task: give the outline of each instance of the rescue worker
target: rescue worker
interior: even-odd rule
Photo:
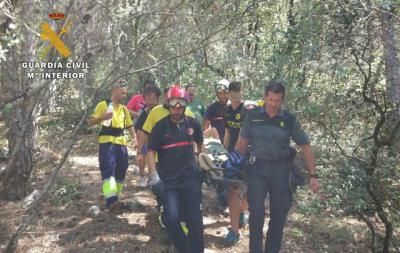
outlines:
[[[215,87],[216,95],[218,100],[213,103],[207,107],[204,119],[203,129],[206,130],[211,126],[216,128],[220,137],[221,143],[223,142],[224,138],[224,133],[225,127],[223,116],[227,106],[229,96],[228,91],[229,81],[225,79],[221,79]]]
[[[234,153],[237,151],[244,156],[248,150],[248,145],[251,144],[250,157],[249,161],[251,165],[248,169],[248,199],[250,215],[249,220],[250,239],[249,248],[250,253],[278,253],[281,247],[282,236],[287,215],[292,203],[292,193],[289,187],[289,170],[291,165],[288,161],[289,157],[289,143],[291,138],[301,148],[310,177],[310,186],[313,192],[317,193],[320,185],[317,177],[313,152],[308,137],[301,127],[295,116],[287,111],[281,108],[284,101],[285,89],[283,83],[271,81],[266,85],[264,95],[264,106],[248,111],[241,129],[239,138],[236,144]],[[268,192],[269,196],[270,216],[264,251],[263,248],[263,230],[265,211],[264,199],[265,200]]]
[[[203,137],[200,124],[193,118],[183,115],[188,102],[185,94],[185,90],[176,85],[170,87],[167,96],[167,104],[169,115],[156,123],[149,136],[148,149],[149,158],[148,163],[149,168],[156,169],[155,156],[156,151],[158,155],[157,171],[164,186],[164,202],[165,224],[170,238],[179,253],[193,253],[204,252],[203,225],[201,207],[201,181],[199,171],[196,165],[196,159],[193,144],[194,141],[197,145],[197,150],[202,152]],[[182,230],[181,223],[182,218],[188,227],[188,235]]]
[[[133,129],[133,123],[127,108],[122,103],[127,95],[126,83],[120,79],[117,83],[112,86],[111,98],[98,103],[93,113],[88,120],[88,125],[91,126],[102,123],[101,130],[98,137],[99,147],[99,165],[103,182],[103,193],[106,200],[105,207],[112,212],[122,212],[126,207],[123,203],[118,200],[118,195],[121,193],[128,165],[127,140],[124,135],[124,129],[128,130],[133,141],[136,137]]]
[[[215,88],[217,99],[216,101],[207,107],[204,119],[203,129],[206,133],[211,126],[217,129],[220,140],[222,144],[224,140],[225,126],[223,115],[227,107],[229,95],[228,92],[229,81],[225,79],[221,79],[217,84]],[[217,209],[220,211],[224,211],[228,205],[227,201],[227,188],[225,184],[217,181],[216,185],[217,205]]]
[[[141,150],[148,141],[148,137],[151,133],[154,126],[157,122],[166,117],[170,114],[168,107],[167,101],[168,101],[167,97],[168,91],[164,89],[164,101],[162,105],[155,106],[150,112],[147,117],[142,127],[143,132],[146,134],[142,136],[143,143],[138,146],[138,150]],[[158,175],[156,171],[152,171],[149,166],[149,185],[151,186],[157,184],[160,180]],[[144,162],[145,156],[139,152],[136,159],[137,163],[140,164]],[[194,115],[187,107],[184,112],[186,116],[194,118]]]

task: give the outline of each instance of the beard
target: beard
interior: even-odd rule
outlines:
[[[183,114],[171,114],[170,117],[171,115],[171,119],[177,122],[183,117]]]

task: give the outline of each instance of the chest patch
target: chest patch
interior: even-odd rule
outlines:
[[[239,114],[238,112],[235,116],[236,121],[237,120],[240,120],[241,118],[240,112]]]

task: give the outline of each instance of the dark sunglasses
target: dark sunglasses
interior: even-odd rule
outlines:
[[[187,101],[185,99],[179,98],[172,98],[168,100],[168,106],[173,107],[177,107],[175,106],[180,105],[182,107],[186,107],[187,105]]]

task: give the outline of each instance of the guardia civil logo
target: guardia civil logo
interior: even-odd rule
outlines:
[[[72,53],[65,40],[65,35],[71,31],[72,23],[73,18],[66,18],[64,13],[58,12],[48,14],[47,22],[43,22],[40,26],[41,31],[40,35],[41,43],[37,45],[41,47],[36,51],[39,52],[38,57],[39,61],[22,61],[20,64],[26,75],[27,79],[48,79],[52,80],[57,79],[84,79],[90,68],[88,62],[80,61],[73,61]],[[55,54],[48,57],[53,48],[56,54]]]
[[[72,23],[70,19],[66,24],[61,27],[58,35],[53,29],[49,23],[45,22],[41,24],[41,31],[40,38],[44,41],[48,41],[49,45],[42,51],[40,55],[43,60],[50,50],[54,47],[58,53],[62,56],[66,58],[70,56],[71,52],[67,45],[62,41],[62,36],[67,33],[71,29]],[[55,21],[59,21],[64,19],[65,15],[62,13],[50,13],[49,18]]]

